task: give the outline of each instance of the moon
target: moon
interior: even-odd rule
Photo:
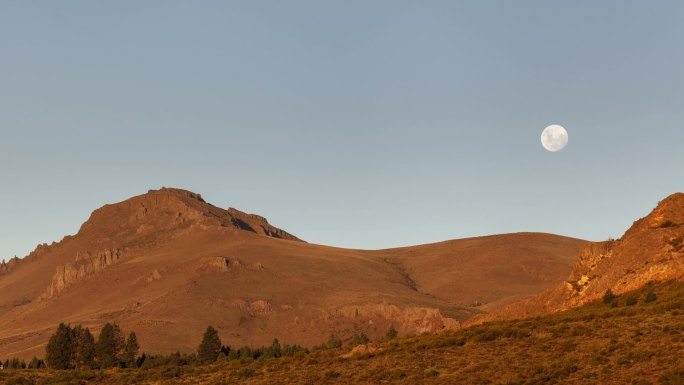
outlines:
[[[543,131],[541,135],[541,142],[544,148],[548,151],[552,152],[556,152],[561,150],[567,145],[568,141],[568,134],[566,130],[562,126],[558,125],[548,125]]]

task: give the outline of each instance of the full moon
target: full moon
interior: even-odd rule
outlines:
[[[541,135],[541,143],[545,149],[551,152],[556,152],[561,150],[567,145],[568,141],[568,133],[562,126],[558,125],[551,125],[546,127],[543,131]]]

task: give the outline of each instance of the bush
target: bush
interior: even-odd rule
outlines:
[[[369,338],[363,333],[360,334],[356,335],[355,335],[350,339],[349,346],[352,347],[366,344],[369,342]]]
[[[387,331],[385,337],[388,339],[392,339],[398,336],[398,332],[397,331],[392,324],[389,329]]]
[[[342,347],[342,342],[335,334],[331,334],[327,343],[326,342],[326,347],[329,349],[339,348]]]
[[[32,379],[19,376],[15,377],[14,377],[7,380],[6,385],[34,385],[36,382]]]
[[[637,304],[637,299],[636,295],[631,295],[627,297],[625,303],[626,306],[632,306]]]
[[[246,368],[239,369],[237,373],[238,377],[243,378],[253,377],[255,374],[255,370],[251,368],[248,367]]]
[[[662,375],[658,380],[660,384],[667,385],[679,385],[684,384],[684,368],[680,368],[668,374]]]
[[[613,293],[611,289],[608,289],[605,293],[603,297],[603,303],[612,305],[612,303],[616,298],[615,294]]]
[[[330,379],[337,378],[341,376],[341,373],[338,372],[333,370],[330,370],[325,373],[324,377]]]
[[[649,289],[644,299],[644,300],[645,303],[649,303],[653,302],[658,298],[653,290],[653,289]]]

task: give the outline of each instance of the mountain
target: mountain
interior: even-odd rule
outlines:
[[[10,261],[0,271],[0,356],[42,357],[47,340],[59,322],[82,324],[97,332],[105,322],[118,322],[124,330],[135,330],[144,352],[194,351],[207,324],[216,327],[224,341],[233,345],[268,345],[276,336],[283,342],[310,345],[324,342],[332,332],[342,337],[363,332],[374,338],[383,335],[392,324],[402,335],[458,328],[462,320],[541,291],[563,280],[571,270],[574,257],[585,241],[548,234],[523,233],[465,239],[404,248],[372,251],[337,248],[308,243],[268,223],[265,218],[233,209],[224,210],[205,202],[199,194],[179,189],[164,188],[95,210],[77,233],[51,245],[40,245],[27,257]]]
[[[600,299],[609,290],[617,294],[640,288],[652,281],[674,280],[684,280],[684,193],[675,193],[660,202],[650,214],[634,222],[620,239],[586,244],[582,247],[572,271],[566,280],[545,292],[498,310],[490,314],[475,317],[469,323],[476,323],[490,320],[520,318],[540,315],[572,308]]]

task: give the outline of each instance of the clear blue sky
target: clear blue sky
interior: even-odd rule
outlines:
[[[616,237],[668,195],[684,187],[684,1],[208,1],[83,1],[0,1],[0,257],[23,256],[41,242],[52,242],[76,231],[93,209],[166,185],[194,190],[219,207],[231,206],[266,216],[271,222],[311,242],[359,248],[381,248],[503,232],[544,231],[595,240]],[[562,152],[548,153],[540,146],[540,132],[548,124],[561,124],[569,131],[570,143]]]

